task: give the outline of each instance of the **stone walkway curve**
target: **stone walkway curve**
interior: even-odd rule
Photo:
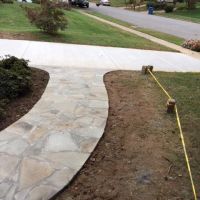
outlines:
[[[0,56],[10,54],[30,60],[30,65],[48,71],[50,75],[50,79],[46,89],[42,97],[29,113],[0,133],[0,200],[48,200],[69,183],[69,182],[80,169],[88,158],[103,134],[108,114],[108,99],[106,90],[103,81],[104,74],[112,70],[121,69],[125,69],[140,70],[143,64],[150,64],[154,65],[156,70],[171,71],[200,71],[200,61],[178,53],[163,52],[118,48],[77,45],[22,41],[0,40]]]

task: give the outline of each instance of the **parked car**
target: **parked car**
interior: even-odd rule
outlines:
[[[100,5],[106,6],[110,6],[110,1],[108,0],[100,0]]]
[[[74,5],[81,7],[85,7],[89,8],[89,1],[87,0],[71,0],[71,4]]]

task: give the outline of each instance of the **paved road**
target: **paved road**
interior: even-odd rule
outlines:
[[[91,3],[90,2],[90,6],[89,10],[98,12],[121,20],[132,24],[143,28],[147,28],[166,33],[181,37],[187,39],[200,39],[200,24],[189,22],[178,20],[163,17],[157,16],[148,15],[144,13],[140,13],[131,11],[129,11],[119,8],[101,6],[97,7],[95,4]]]

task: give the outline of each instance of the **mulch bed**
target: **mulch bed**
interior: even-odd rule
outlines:
[[[67,187],[54,198],[54,200],[188,200],[192,198],[191,188],[189,178],[186,169],[181,145],[176,127],[176,123],[171,115],[166,114],[165,99],[160,90],[156,87],[155,83],[138,72],[126,71],[117,71],[106,74],[104,79],[109,98],[109,114],[104,134],[92,155],[78,174]]]
[[[30,68],[32,69],[32,74],[31,76],[33,85],[31,91],[25,95],[18,98],[12,101],[7,105],[6,114],[6,115],[4,119],[0,121],[0,131],[4,129],[8,126],[13,123],[19,119],[29,111],[41,97],[45,89],[49,79],[49,74],[46,72],[42,70],[34,68]]]

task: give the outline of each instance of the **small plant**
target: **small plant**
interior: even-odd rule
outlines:
[[[13,56],[12,57],[8,56],[6,58],[0,61],[0,99],[12,99],[27,92],[31,87],[31,82],[30,78],[31,74],[30,68],[28,67],[28,63],[27,61],[23,59],[19,59]]]
[[[200,52],[200,40],[188,40],[186,41],[181,45],[185,48],[190,49],[194,51]]]
[[[58,9],[56,4],[49,2],[51,1],[46,0],[45,1],[41,1],[41,9],[35,8],[30,8],[26,7],[27,15],[31,23],[35,25],[38,28],[42,30],[46,33],[50,34],[54,34],[58,32],[58,30],[63,30],[67,28],[67,20],[64,13],[61,9]]]
[[[173,12],[174,8],[174,6],[172,5],[166,5],[164,9],[166,13],[168,13]]]
[[[19,59],[13,56],[12,57],[8,56],[0,61],[0,119],[4,118],[5,112],[5,107],[9,101],[30,91],[32,85],[31,78],[31,70],[28,66],[28,62],[27,61],[23,59]]]

